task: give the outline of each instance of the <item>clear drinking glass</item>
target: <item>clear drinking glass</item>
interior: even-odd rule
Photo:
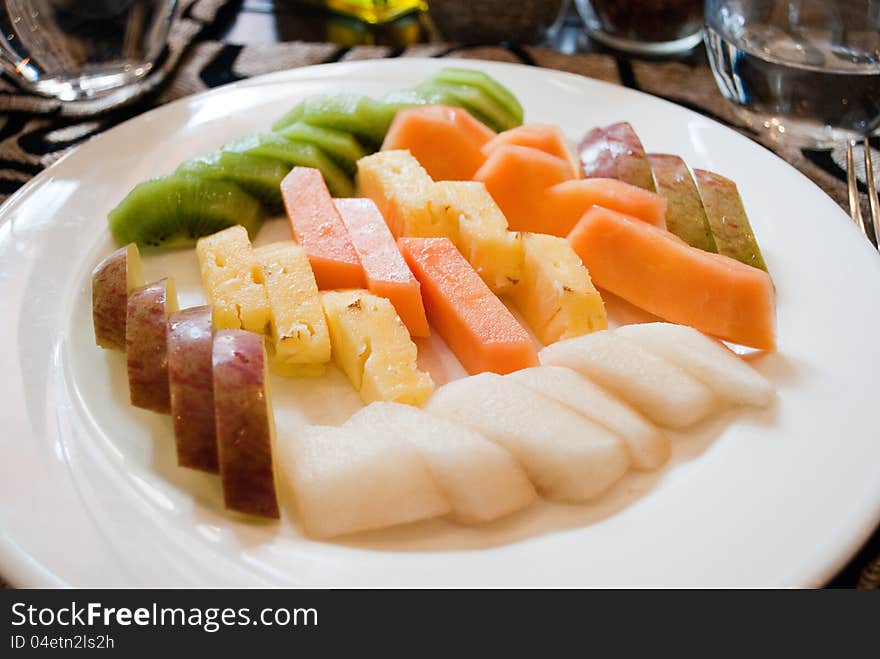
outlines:
[[[880,0],[793,1],[761,0],[708,0],[706,4],[706,43],[715,78],[723,95],[733,103],[739,115],[753,128],[777,140],[803,147],[826,148],[850,139],[871,134],[880,127]]]
[[[94,96],[142,78],[149,72],[162,52],[172,20],[176,0],[3,0],[0,4],[0,58],[9,75],[30,91],[67,100],[75,100]]]
[[[590,37],[615,49],[638,54],[667,55],[689,51],[702,40],[703,16],[703,0],[577,0],[577,7]]]

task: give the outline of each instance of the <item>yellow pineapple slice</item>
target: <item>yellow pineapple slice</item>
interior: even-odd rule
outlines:
[[[547,345],[556,341],[581,335],[607,328],[607,318],[602,298],[591,282],[588,272],[568,242],[562,238],[543,234],[523,233],[522,238],[525,256],[522,277],[512,289],[511,296],[515,305],[542,343]]]
[[[507,292],[521,278],[524,256],[522,242],[518,233],[509,232],[507,220],[482,182],[446,181],[435,183],[430,202],[433,213],[442,217],[441,221],[458,227],[457,235],[448,236],[467,260],[493,292],[500,294]]]
[[[261,270],[256,260],[245,228],[239,225],[199,239],[196,248],[200,265],[202,282],[207,296],[213,307],[213,320],[215,328],[240,328],[260,333],[265,332],[269,319],[269,305]]]
[[[378,152],[358,160],[358,185],[361,195],[372,199],[379,209],[395,237],[407,236],[422,237],[451,237],[455,226],[445,224],[445,219],[431,212],[430,203],[434,183],[419,162],[407,150],[391,150]]]
[[[261,268],[269,301],[270,319],[270,334],[274,348],[271,364],[275,371],[282,375],[305,376],[315,376],[323,374],[331,353],[329,334],[317,285],[305,250],[290,240],[267,245],[254,249],[254,253]]]
[[[430,375],[419,370],[416,363],[417,348],[389,300],[371,294],[365,290],[323,291],[321,295],[329,330],[334,361],[345,373],[365,403],[381,400],[418,405],[424,403],[433,391],[434,385]]]

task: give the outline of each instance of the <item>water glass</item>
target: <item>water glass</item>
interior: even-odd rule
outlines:
[[[577,0],[578,10],[585,24],[587,32],[591,38],[615,49],[631,53],[653,55],[669,55],[688,51],[702,41],[703,15],[703,0]]]
[[[142,78],[152,69],[163,50],[171,24],[176,0],[5,0],[0,7],[0,59],[7,73],[22,86],[33,92],[66,100],[76,100],[96,96]]]
[[[880,126],[880,0],[838,0],[831,2],[820,0],[708,0],[706,4],[706,43],[715,78],[723,95],[732,102],[738,114],[754,129],[777,141],[808,148],[825,148],[875,132]]]

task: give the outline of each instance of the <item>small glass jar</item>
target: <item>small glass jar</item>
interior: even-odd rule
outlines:
[[[585,24],[588,35],[595,40],[615,49],[631,53],[655,55],[666,55],[687,52],[702,41],[704,6],[703,0],[577,0],[578,10]]]

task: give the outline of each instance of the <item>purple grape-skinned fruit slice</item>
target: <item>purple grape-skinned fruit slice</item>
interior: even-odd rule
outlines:
[[[219,473],[217,442],[215,428],[213,383],[213,343],[212,310],[211,306],[199,306],[180,311],[170,316],[167,323],[167,354],[170,401],[178,461],[180,466],[213,473]]]
[[[221,329],[214,333],[213,353],[214,405],[219,464],[225,503],[228,509],[248,514],[271,518],[279,518],[273,461],[274,425],[268,387],[267,359],[262,336],[245,330]]]
[[[648,158],[652,169],[657,192],[667,200],[666,224],[668,230],[681,238],[690,245],[708,252],[718,252],[698,188],[685,161],[677,155],[657,154],[649,154]]]
[[[631,125],[625,121],[604,127],[597,127],[589,131],[578,145],[578,152],[583,168],[585,178],[614,178],[645,189],[654,192],[655,188],[650,164],[647,158],[644,147]]]
[[[175,285],[171,278],[165,278],[133,290],[128,296],[126,322],[126,349],[130,399],[132,405],[164,414],[171,414],[167,358],[167,336],[166,327],[168,316],[177,311],[178,307]]]
[[[107,349],[126,350],[126,322],[128,293],[134,289],[143,286],[144,282],[138,248],[133,242],[116,250],[101,261],[94,269],[91,277],[93,326],[97,345]]]
[[[707,215],[714,239],[719,253],[762,270],[768,270],[752,229],[736,184],[732,181],[718,174],[705,170],[695,169],[694,174]]]

